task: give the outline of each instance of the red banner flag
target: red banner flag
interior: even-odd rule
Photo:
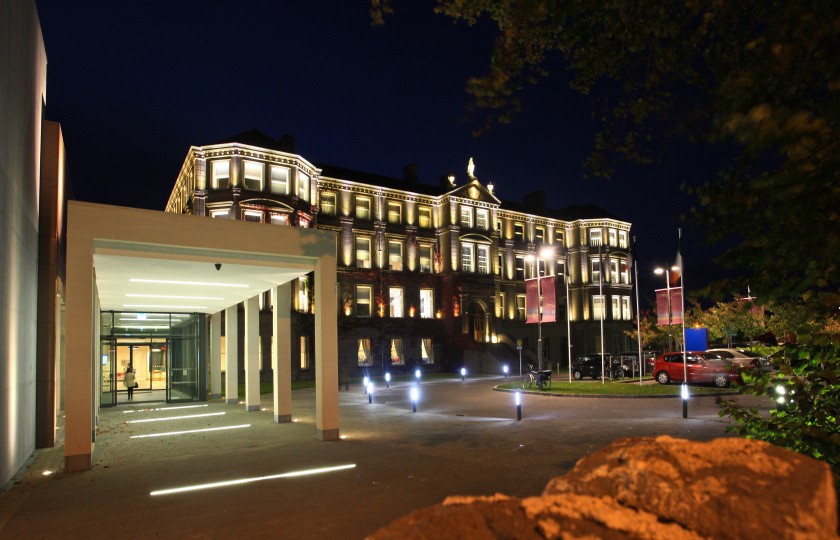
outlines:
[[[539,323],[539,299],[538,282],[536,278],[526,280],[526,323]]]
[[[542,298],[542,322],[556,322],[556,306],[555,283],[554,276],[545,276],[540,279]]]
[[[681,288],[678,287],[674,288],[656,290],[657,316],[657,325],[682,324],[682,301]],[[670,321],[668,310],[668,294],[670,291]]]

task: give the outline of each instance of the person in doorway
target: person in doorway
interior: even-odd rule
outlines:
[[[136,384],[135,381],[135,374],[132,368],[130,366],[126,368],[124,376],[124,384],[127,390],[127,396],[129,400],[133,399],[133,392]]]

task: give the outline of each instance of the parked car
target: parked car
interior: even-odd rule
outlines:
[[[772,368],[769,358],[745,349],[735,348],[717,348],[708,350],[705,352],[714,353],[724,359],[744,368],[748,368],[763,372],[770,372]]]
[[[710,383],[720,388],[726,387],[733,382],[740,382],[740,378],[733,363],[719,357],[715,353],[701,352],[688,352],[686,356],[685,367],[682,352],[674,352],[661,355],[654,364],[653,372],[656,379],[660,384],[668,384],[672,382],[684,382],[684,369],[686,370],[688,383]]]
[[[600,354],[593,354],[589,355],[581,355],[577,357],[572,364],[572,375],[576,380],[580,380],[586,377],[591,377],[595,379],[601,378],[602,368],[602,358]],[[607,378],[624,378],[625,371],[617,358],[612,355],[605,355],[603,360]]]

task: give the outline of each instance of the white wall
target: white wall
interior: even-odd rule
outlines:
[[[0,4],[0,487],[9,480],[35,448],[35,426],[38,245],[38,203],[41,119],[46,89],[46,56],[34,0],[3,0]]]

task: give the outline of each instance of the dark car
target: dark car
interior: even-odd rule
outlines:
[[[687,379],[687,383],[710,383],[720,388],[726,387],[732,382],[740,382],[740,378],[735,367],[732,362],[721,358],[713,353],[697,352],[688,352],[685,358],[685,366],[682,352],[665,353],[658,358],[654,365],[653,373],[657,381],[661,384],[668,384],[672,382],[682,382]]]
[[[575,379],[580,380],[585,377],[600,378],[602,373],[602,358],[600,354],[579,355],[572,364],[572,374]],[[610,355],[604,355],[603,362],[604,366],[607,370],[605,374],[606,378],[623,378],[625,372],[617,358]]]

